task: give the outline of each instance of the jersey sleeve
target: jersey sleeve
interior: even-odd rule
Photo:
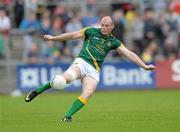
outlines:
[[[120,47],[124,47],[124,44],[120,41],[117,39],[113,41],[113,49],[116,49]]]
[[[88,31],[90,28],[91,27],[88,27],[84,28],[80,30],[83,36],[83,37],[87,37],[89,35]]]

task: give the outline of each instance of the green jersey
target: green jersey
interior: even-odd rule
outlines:
[[[109,36],[105,36],[101,33],[101,29],[99,28],[94,28],[88,27],[81,30],[81,31],[84,36],[85,39],[81,50],[78,56],[87,62],[91,65],[99,72],[100,70],[100,68],[107,54],[110,50],[118,48],[119,46],[123,46],[123,44],[111,34]]]

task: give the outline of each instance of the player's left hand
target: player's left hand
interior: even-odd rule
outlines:
[[[55,38],[51,35],[45,35],[43,36],[45,40],[49,40],[49,41],[54,39]]]
[[[155,66],[151,64],[150,65],[146,65],[144,69],[149,70],[154,70],[155,68]]]

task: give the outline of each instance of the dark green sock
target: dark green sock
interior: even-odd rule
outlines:
[[[73,104],[69,111],[67,112],[66,117],[70,117],[84,106],[84,105],[78,98]]]
[[[42,87],[37,88],[36,91],[39,95],[40,94],[46,90],[51,88],[50,82],[46,83],[47,84],[40,86]]]

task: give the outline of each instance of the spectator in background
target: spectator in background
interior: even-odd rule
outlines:
[[[58,17],[60,16],[55,16],[52,21],[52,34],[54,34],[54,35],[63,33],[63,29],[62,29],[64,25],[62,18]]]
[[[51,30],[52,35],[62,34],[64,32],[63,29],[64,23],[62,19],[63,18],[58,17],[60,16],[56,16],[52,19],[52,23]],[[53,42],[54,47],[55,46],[59,46],[57,48],[59,49],[60,53],[64,54],[63,53],[63,49],[65,45],[65,43],[61,42]]]
[[[147,46],[150,42],[155,41],[156,35],[156,30],[155,15],[153,9],[149,8],[148,7],[145,11],[145,15],[144,24],[145,25],[144,30],[144,36],[146,44]]]
[[[109,12],[104,9],[104,10],[101,10],[98,12],[99,19],[98,22],[100,26],[100,19],[103,18],[105,16],[109,15]],[[99,26],[99,27],[101,27]]]
[[[60,63],[61,59],[61,55],[59,51],[60,50],[55,50],[52,55],[51,58],[53,64],[58,63]]]
[[[21,22],[20,27],[23,32],[27,35],[32,35],[39,31],[41,27],[40,23],[37,19],[36,14],[35,12],[31,11],[28,19],[25,19]]]
[[[92,11],[90,11],[86,14],[88,15],[85,15],[82,19],[82,23],[83,27],[88,27],[93,25],[97,23],[98,22],[98,18],[94,15]]]
[[[41,14],[41,18],[44,19],[49,19],[53,16],[50,16],[50,10],[46,9],[45,9],[43,13]]]
[[[177,38],[173,38],[173,40],[177,42],[178,46],[178,49],[180,49],[180,1],[178,0],[171,0],[169,6],[169,7],[172,12],[172,19],[170,19],[176,22],[173,24],[176,24]]]
[[[160,50],[163,50],[164,48],[164,42],[169,32],[170,28],[165,15],[165,12],[161,11],[163,12],[160,12],[157,18],[158,19],[156,25],[156,38],[159,44]]]
[[[180,14],[180,4],[179,0],[171,0],[169,6],[170,10],[176,13],[176,14]]]
[[[61,58],[61,55],[58,48],[56,47],[55,46],[53,42],[52,41],[48,41],[50,42],[47,42],[47,46],[43,52],[43,56],[45,63],[50,63],[48,64],[56,63],[60,62]]]
[[[40,55],[38,47],[36,43],[32,43],[27,52],[27,63],[32,64],[38,64],[40,61]]]
[[[48,32],[50,34],[52,34],[53,30],[52,32],[52,23],[50,13],[50,9],[49,11],[46,7],[44,11],[43,9],[44,12],[40,15],[41,21],[41,34],[46,34]],[[42,62],[44,62],[49,63],[48,59],[50,58],[48,57],[46,58],[45,52],[47,49],[49,44],[45,41],[42,39],[41,40],[40,45],[41,43],[42,57]]]
[[[180,14],[178,14],[178,10],[176,10],[175,5],[179,5],[176,3],[180,3],[180,2],[177,2],[177,0],[172,0],[169,6],[170,6],[169,8],[170,12],[168,13],[170,13],[168,17],[168,22],[170,26],[169,34],[168,34],[172,41],[173,41],[173,45],[176,47],[178,47],[178,32],[179,32],[178,30],[180,27],[179,23],[180,19],[179,21],[180,17],[179,16]]]
[[[72,13],[68,14],[69,12],[68,11],[64,9],[65,8],[60,5],[57,5],[55,9],[54,10],[54,14],[53,12],[54,16],[57,16],[61,18],[63,26],[62,24],[62,26],[63,28],[66,23],[67,25],[67,23],[69,20],[69,18],[70,20],[69,15]],[[70,15],[70,17],[71,17],[71,16]]]
[[[162,11],[164,11],[165,10],[167,6],[167,2],[164,0],[156,0],[156,2],[154,2],[155,11],[158,16]]]
[[[178,44],[178,49],[180,49],[180,18],[178,18],[178,34],[177,38]]]
[[[52,34],[51,25],[50,19],[45,17],[43,19],[42,17],[41,26],[41,34],[44,34],[42,35],[47,34]]]
[[[43,17],[44,12],[45,14],[47,10],[45,6],[46,5],[38,5],[38,7],[36,11],[37,19],[41,21],[41,19],[43,19],[44,15]],[[46,15],[47,15],[47,14],[46,13]]]
[[[180,59],[180,49],[178,49],[177,55],[176,59]]]
[[[71,61],[73,57],[72,58],[72,53],[71,52],[68,48],[67,45],[64,45],[63,49],[61,51],[63,54],[62,60],[66,60],[67,62],[67,60]]]
[[[129,28],[129,32],[132,38],[133,48],[139,56],[140,55],[141,55],[144,48],[143,38],[144,36],[144,25],[143,21],[140,16],[138,12],[134,12],[134,16],[131,23]]]
[[[36,13],[32,11],[31,11],[29,15],[29,18],[28,19],[24,19],[21,23],[20,25],[20,29],[24,32],[24,43],[23,58],[24,62],[26,59],[27,54],[27,50],[31,47],[33,36],[38,33],[39,33],[39,32],[41,28],[40,22],[37,20]]]
[[[2,0],[3,2],[6,6],[12,4],[13,0]]]
[[[136,16],[135,12],[136,13],[134,8],[132,8],[128,10],[125,15],[126,25],[126,32],[128,32],[131,24],[133,21],[134,17],[136,17],[135,14]]]
[[[16,28],[17,26],[19,29],[20,23],[21,23],[24,16],[24,0],[17,0],[15,1],[14,10],[14,15],[16,24]]]
[[[0,31],[1,35],[5,36],[4,37],[10,34],[9,33],[9,32],[11,28],[11,22],[9,16],[7,16],[5,9],[1,7],[0,10]]]
[[[11,25],[10,18],[8,17],[4,8],[0,8],[0,58],[4,58],[4,49],[5,45],[4,45],[6,40],[8,39],[5,39],[9,36],[9,32],[11,28]]]
[[[78,43],[72,50],[72,54],[73,58],[76,58],[80,52],[80,50],[82,47],[82,42]]]
[[[124,12],[121,10],[117,10],[113,12],[113,17],[112,17],[114,22],[114,26],[115,26],[112,32],[115,37],[123,42],[124,42],[124,36],[126,24],[126,21],[124,16]]]
[[[67,24],[65,28],[65,32],[72,32],[77,31],[83,28],[81,23],[77,17],[78,16],[73,16]],[[70,40],[72,41],[68,41],[67,44],[68,48],[70,51],[70,52],[72,55],[73,57],[73,53],[72,52],[74,47],[80,43],[80,40]]]
[[[95,15],[96,11],[96,2],[95,4],[96,0],[85,0],[87,9],[87,12],[92,11]]]
[[[82,28],[82,25],[78,17],[77,16],[73,16],[67,24],[65,28],[66,33],[67,32],[71,32],[79,30]]]
[[[155,56],[155,52],[156,52],[158,47],[156,42],[151,42],[145,49],[142,54],[142,60],[148,63],[152,62],[153,61]]]
[[[173,40],[169,37],[167,37],[165,41],[165,46],[163,52],[164,55],[166,59],[175,59],[176,57],[177,50],[176,49],[173,43]]]
[[[1,34],[0,35],[0,59],[3,59],[4,57],[4,40]]]
[[[115,10],[113,13],[112,18],[114,22],[114,29],[112,31],[113,36],[115,36],[119,41],[120,39],[123,44],[124,42],[124,36],[126,24],[126,21],[124,16],[124,12],[121,10]],[[117,52],[118,51],[112,51],[112,56],[114,57],[118,56],[120,58]]]

